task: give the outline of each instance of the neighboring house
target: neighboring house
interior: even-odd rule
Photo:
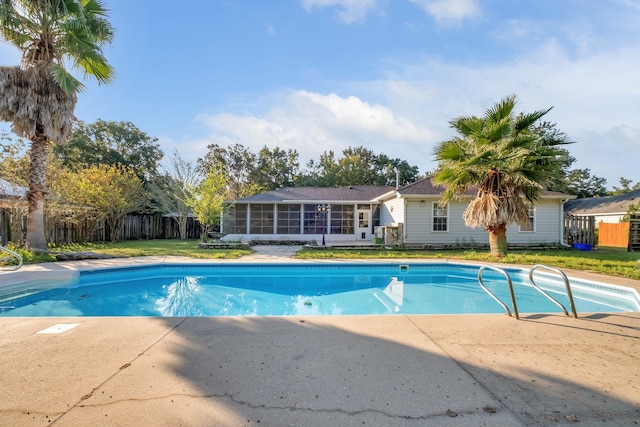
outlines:
[[[221,231],[227,234],[224,240],[314,240],[320,243],[324,230],[327,242],[373,242],[375,237],[385,237],[385,243],[399,243],[409,245],[439,245],[488,244],[488,233],[482,228],[471,229],[465,226],[462,214],[473,194],[473,192],[442,207],[439,202],[443,189],[433,186],[429,177],[414,183],[397,188],[385,186],[354,186],[335,188],[304,187],[279,189],[237,200],[225,212]],[[537,244],[562,242],[563,230],[564,202],[574,196],[551,192],[544,192],[538,204],[530,209],[531,217],[530,226],[522,229],[517,225],[511,225],[506,229],[509,244]],[[331,207],[326,220],[323,213],[318,211],[318,206],[327,204]]]
[[[0,177],[0,207],[14,207],[17,201],[24,199],[28,190],[26,187],[11,183]]]
[[[619,223],[628,210],[631,204],[640,205],[640,189],[623,194],[610,196],[576,199],[567,202],[565,206],[565,213],[578,216],[589,216],[594,217],[596,228],[600,222],[611,223]]]

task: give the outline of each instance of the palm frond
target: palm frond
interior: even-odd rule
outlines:
[[[83,84],[63,68],[56,64],[51,64],[49,68],[51,73],[57,82],[64,91],[68,93],[82,92],[83,88],[84,88]]]
[[[517,133],[519,133],[525,130],[528,130],[544,116],[554,107],[551,107],[545,110],[539,110],[532,113],[527,114],[523,114],[514,122],[514,127]]]
[[[492,107],[487,110],[484,117],[485,121],[490,124],[500,123],[503,119],[509,119],[512,117],[512,113],[516,103],[516,95],[511,95],[504,98],[498,103]]]
[[[42,126],[42,131],[50,140],[62,143],[67,140],[71,133],[73,121],[75,120],[73,113],[76,101],[75,92],[65,92],[56,79],[46,68],[32,68],[24,70],[19,67],[0,67],[0,120],[12,123],[12,129],[17,135],[28,138],[35,134],[37,125]]]

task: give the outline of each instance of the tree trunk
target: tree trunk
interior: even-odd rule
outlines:
[[[182,241],[186,239],[187,231],[187,225],[188,217],[187,215],[179,214],[179,215],[176,219],[177,222],[179,227],[179,237]]]
[[[110,238],[111,242],[118,242],[120,235],[120,231],[122,224],[122,217],[108,217],[107,222],[109,226]]]
[[[44,231],[44,207],[46,192],[46,164],[49,144],[48,139],[42,131],[42,126],[38,125],[35,134],[31,139],[31,147],[29,173],[29,190],[27,194],[28,207],[27,228],[27,236],[26,241],[28,249],[37,250],[47,250],[47,244]]]
[[[504,257],[507,253],[506,225],[505,224],[494,227],[488,228],[489,235],[490,251],[491,255],[498,258]]]

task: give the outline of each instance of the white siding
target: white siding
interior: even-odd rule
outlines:
[[[463,213],[469,203],[465,201],[453,201],[448,204],[448,231],[433,231],[433,203],[440,199],[424,199],[424,205],[418,200],[408,200],[406,208],[406,222],[404,226],[405,238],[404,243],[409,244],[488,244],[488,233],[482,228],[469,228],[464,224]],[[517,224],[507,226],[507,243],[515,244],[558,243],[561,238],[561,200],[543,200],[536,206],[534,232],[521,232]]]
[[[535,205],[534,232],[521,232],[517,224],[510,225],[507,229],[507,242],[512,244],[558,243],[561,239],[561,228],[563,225],[563,220],[561,216],[561,201],[556,199],[546,200],[542,199]]]
[[[600,222],[609,223],[620,223],[624,215],[625,214],[595,214],[597,215],[593,215],[595,220],[595,225],[597,229]]]
[[[405,215],[405,205],[404,207],[405,199],[403,198],[395,198],[385,202],[381,207],[381,211],[380,226],[388,225],[394,223],[403,223]]]

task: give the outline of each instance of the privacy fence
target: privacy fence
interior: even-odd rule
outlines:
[[[593,216],[580,216],[570,215],[566,214],[564,218],[564,242],[570,245],[576,243],[594,245],[595,243],[595,221]]]
[[[631,215],[629,222],[615,223],[608,223],[600,222],[598,225],[598,246],[604,246],[626,248],[631,251],[636,251],[640,250],[640,215]]]
[[[180,238],[178,223],[174,217],[158,215],[127,215],[122,219],[119,234],[119,240],[160,239],[176,239]],[[58,244],[111,241],[111,234],[108,224],[104,221],[96,223],[92,221],[73,221],[64,220],[48,221],[45,227],[47,242]],[[5,245],[10,241],[18,245],[23,245],[26,238],[26,216],[22,209],[10,208],[1,208],[0,213],[0,244]],[[199,222],[193,218],[187,217],[186,238],[191,239],[199,238],[201,231]]]
[[[640,215],[632,214],[628,222],[612,223],[599,222],[597,229],[597,240],[596,235],[595,221],[593,217],[566,215],[564,231],[565,235],[565,242],[570,244],[575,243],[581,243],[601,246],[602,247],[616,247],[625,248],[631,251],[640,251]]]

